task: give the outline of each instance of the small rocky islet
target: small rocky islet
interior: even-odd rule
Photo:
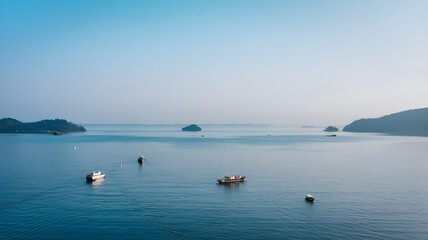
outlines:
[[[195,124],[190,124],[192,125],[189,125],[185,127],[182,128],[182,131],[188,131],[195,132],[203,130],[199,127],[199,126]]]
[[[327,127],[322,131],[329,132],[338,132],[339,130],[337,127],[333,126],[329,126]]]

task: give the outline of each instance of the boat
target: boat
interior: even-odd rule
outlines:
[[[246,181],[246,177],[244,176],[237,175],[234,175],[230,176],[225,176],[224,178],[218,179],[217,178],[218,184],[227,184],[240,182],[244,182]]]
[[[328,137],[336,137],[338,135],[334,134],[330,134],[332,135],[325,135]]]
[[[101,173],[100,171],[94,171],[96,172],[92,172],[86,176],[86,180],[89,182],[95,181],[100,179],[104,179],[106,175],[105,173]]]
[[[144,163],[145,159],[146,160],[144,156],[139,156],[137,160],[139,164],[140,162],[140,164]]]
[[[309,194],[307,194],[305,198],[306,201],[313,202],[315,198],[313,198],[315,197]]]

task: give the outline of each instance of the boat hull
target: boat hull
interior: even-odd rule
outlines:
[[[103,179],[105,178],[105,174],[101,174],[103,175],[96,176],[92,176],[90,175],[86,176],[86,180],[89,182],[95,181],[98,180]]]
[[[245,182],[245,180],[230,181],[227,181],[217,180],[218,182],[218,184],[229,184],[238,183]]]
[[[309,202],[313,202],[314,201],[314,197],[312,196],[307,196],[306,195],[305,200]]]

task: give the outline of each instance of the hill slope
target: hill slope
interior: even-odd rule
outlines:
[[[0,133],[47,133],[60,132],[64,133],[79,132],[84,132],[87,130],[82,126],[80,126],[62,119],[48,120],[44,120],[36,122],[24,123],[12,118],[4,118],[0,120]]]
[[[428,136],[428,108],[422,108],[420,109],[409,110],[405,111],[384,116],[379,118],[375,118],[363,119],[357,120],[348,125],[344,127],[343,131],[348,132],[361,132],[384,133],[403,135]]]

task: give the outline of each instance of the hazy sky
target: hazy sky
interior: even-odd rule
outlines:
[[[13,117],[25,122],[49,118],[65,118],[76,123],[265,123],[284,124],[343,125],[362,117],[376,117],[403,110],[428,106],[428,1],[361,0],[347,1],[248,1],[229,0],[161,1],[85,1],[40,1],[0,0],[0,117]]]

